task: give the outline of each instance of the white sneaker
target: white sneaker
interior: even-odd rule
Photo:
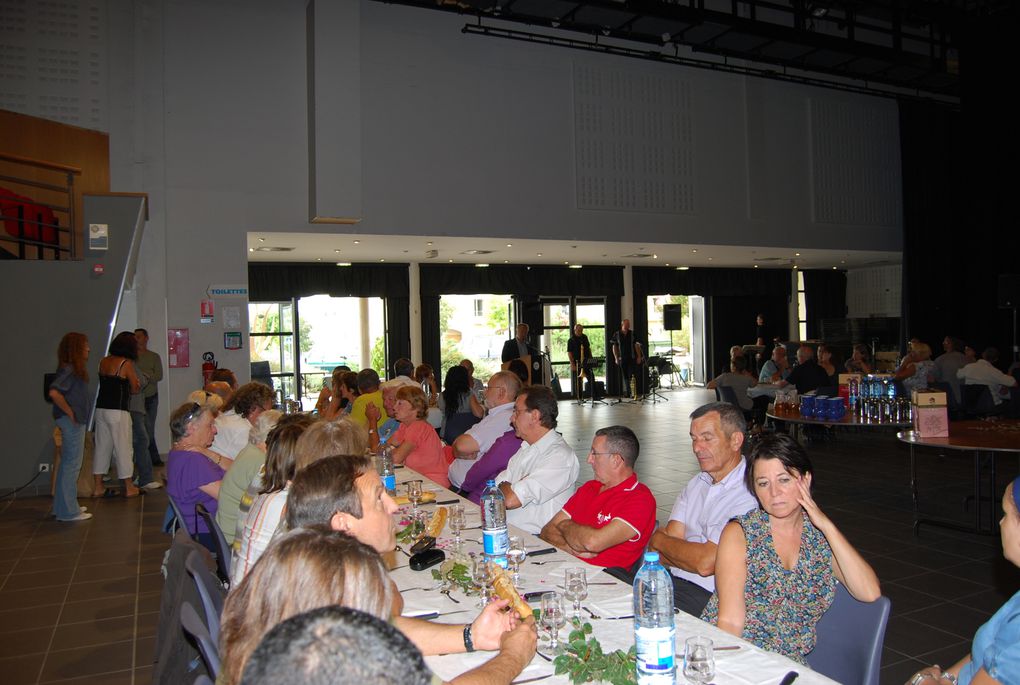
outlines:
[[[148,491],[159,489],[163,487],[161,483],[157,481],[151,481],[145,485],[140,487],[145,490],[150,490]]]
[[[93,514],[85,512],[81,512],[76,516],[70,518],[58,519],[58,521],[67,522],[83,521],[91,519],[93,516]]]
[[[87,511],[87,507],[83,506],[79,506],[79,513],[84,513]],[[55,512],[51,510],[48,515],[55,518],[56,517],[56,513]]]

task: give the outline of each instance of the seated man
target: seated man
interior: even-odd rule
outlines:
[[[803,345],[798,348],[797,355],[798,362],[786,379],[778,381],[778,386],[783,387],[790,385],[794,385],[800,395],[813,391],[825,386],[829,383],[829,377],[825,370],[818,364],[815,358],[814,351],[811,347]]]
[[[396,544],[393,515],[397,512],[397,505],[385,492],[378,474],[366,456],[331,456],[311,464],[296,474],[289,492],[286,515],[287,528],[291,530],[311,524],[327,524],[334,530],[348,534],[382,554],[394,552]],[[424,654],[446,654],[475,650],[510,650],[503,659],[493,659],[474,670],[470,674],[487,674],[491,668],[492,682],[509,682],[529,663],[534,653],[534,641],[503,641],[504,633],[513,630],[517,622],[514,612],[502,612],[508,603],[502,599],[488,604],[471,625],[443,624],[415,618],[394,616],[393,625],[403,632]],[[508,679],[501,678],[508,661],[515,669]],[[482,678],[476,682],[491,682]]]
[[[495,479],[504,496],[507,510],[507,522],[530,533],[538,534],[544,525],[556,515],[570,497],[579,471],[579,463],[572,449],[554,429],[557,423],[558,407],[555,397],[550,389],[542,386],[529,386],[517,397],[511,419],[517,435],[524,442],[518,452],[512,456],[506,468]]]
[[[707,389],[714,389],[720,387],[728,387],[734,390],[740,408],[746,412],[751,412],[754,403],[747,393],[748,388],[755,386],[757,382],[753,377],[747,373],[747,359],[744,355],[731,359],[730,372],[721,374],[707,384]]]
[[[764,363],[758,378],[758,383],[776,383],[782,380],[786,380],[790,373],[790,369],[785,346],[779,345],[773,349],[771,358]]]
[[[730,520],[757,506],[756,500],[745,484],[745,462],[741,454],[746,424],[741,409],[726,403],[713,403],[701,406],[691,414],[691,441],[702,473],[690,480],[676,501],[666,529],[660,528],[651,536],[649,551],[658,551],[663,561],[674,577],[674,605],[695,617],[700,615],[715,588],[714,576],[717,546],[723,529]]]
[[[467,473],[488,450],[498,438],[511,429],[510,419],[515,400],[522,386],[516,375],[506,371],[501,371],[492,376],[484,393],[488,410],[484,418],[455,439],[452,445],[456,459],[450,464],[449,475],[451,484],[456,487],[461,486]]]
[[[241,681],[247,685],[303,685],[307,683],[345,685],[386,685],[397,682],[412,685],[430,685],[432,677],[420,651],[398,630],[383,620],[364,612],[341,606],[326,606],[293,616],[278,624],[267,633],[249,658]]]
[[[486,452],[483,457],[473,462],[458,490],[464,496],[476,504],[480,504],[480,498],[485,489],[487,481],[496,479],[497,475],[506,469],[511,458],[521,449],[522,441],[512,427],[498,438]]]
[[[639,453],[639,442],[632,430],[624,426],[613,426],[597,430],[587,461],[591,466],[595,477],[579,488],[558,513],[543,527],[540,537],[593,565],[630,569],[641,556],[655,527],[656,502],[649,488],[638,480],[633,468]]]
[[[982,358],[973,363],[967,365],[957,371],[957,377],[967,385],[984,385],[988,386],[995,405],[997,406],[1010,398],[1010,388],[1015,388],[1017,384],[1017,379],[1000,371],[994,364],[998,361],[999,355],[997,348],[989,347],[982,352]]]

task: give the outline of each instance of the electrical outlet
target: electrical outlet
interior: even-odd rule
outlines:
[[[49,463],[40,463],[39,466],[39,472],[41,473],[45,473],[50,472],[51,468],[51,464]]]

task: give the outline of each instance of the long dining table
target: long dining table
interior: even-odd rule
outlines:
[[[563,551],[557,550],[524,560],[520,568],[521,594],[545,590],[562,592],[566,568],[586,568],[589,588],[581,618],[592,625],[592,636],[598,639],[604,651],[627,650],[635,643],[631,586]],[[711,638],[715,644],[716,674],[711,682],[717,685],[778,685],[790,671],[798,672],[797,685],[830,684],[834,681],[784,656],[768,652],[681,611],[675,616],[677,655],[677,683],[687,682],[681,674],[685,639],[697,635]],[[457,588],[445,594],[429,569],[414,571],[409,568],[409,544],[398,544],[398,548],[389,559],[391,577],[404,598],[404,616],[426,616],[438,622],[461,624],[471,622],[481,610],[479,597],[467,595]],[[408,480],[423,480],[423,491],[435,499],[418,506],[430,513],[438,507],[456,502],[464,505],[466,521],[460,550],[455,550],[453,534],[447,525],[437,540],[437,547],[444,550],[448,557],[482,553],[480,507],[403,466],[396,470],[397,494],[403,496]],[[570,683],[567,674],[555,675],[548,648],[547,636],[539,626],[539,652],[514,683],[541,682],[551,685]],[[485,662],[496,653],[476,652],[426,657],[426,662],[435,674],[447,681]],[[520,535],[529,553],[549,549],[550,545],[536,536],[510,526],[510,535]],[[412,506],[402,504],[400,517],[406,518]],[[560,630],[561,641],[566,641],[569,625]],[[572,604],[564,598],[564,608],[572,611]],[[539,601],[530,602],[537,609]]]

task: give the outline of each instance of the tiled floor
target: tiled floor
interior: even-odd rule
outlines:
[[[80,500],[97,515],[89,523],[63,524],[46,517],[50,500],[41,497],[0,503],[0,680],[7,685],[69,681],[80,683],[148,683],[161,584],[159,565],[169,540],[159,531],[166,505],[165,493],[158,491],[135,500]],[[1020,571],[1002,559],[998,536],[982,536],[924,527],[916,538],[911,525],[908,451],[888,432],[842,432],[833,440],[814,442],[808,447],[816,467],[815,494],[820,505],[878,570],[884,592],[893,602],[883,659],[883,684],[899,684],[921,666],[936,662],[948,666],[966,653],[975,629],[1020,587]],[[663,393],[671,401],[657,404],[580,407],[566,401],[560,404],[560,429],[584,462],[595,429],[618,422],[633,427],[643,444],[637,471],[657,497],[660,521],[666,521],[677,494],[697,469],[688,437],[690,411],[713,398],[712,392],[694,389]],[[965,498],[971,487],[973,467],[969,457],[928,453],[921,460],[926,505],[965,519]],[[998,494],[1017,470],[1016,456],[1000,458]],[[591,478],[590,468],[582,464],[581,481]]]

